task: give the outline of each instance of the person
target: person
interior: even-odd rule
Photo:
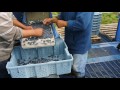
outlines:
[[[23,23],[23,18],[24,12],[13,12],[13,14],[17,19],[19,21],[22,23]]]
[[[52,18],[48,18],[44,19],[43,23],[47,25],[53,23],[55,23],[56,24],[58,28],[65,27],[65,41],[68,47],[69,52],[73,55],[73,64],[71,72],[73,73],[76,78],[85,78],[85,67],[87,62],[88,52],[91,47],[91,38],[92,26],[92,22],[94,13],[92,12],[61,12],[61,14],[57,17]]]
[[[43,32],[43,29],[41,28],[34,29],[30,26],[26,26],[18,21],[15,17],[12,12],[0,12],[0,78],[8,78],[11,76],[9,75],[8,75],[6,67],[7,61],[9,61],[12,50],[13,49],[14,41],[22,38],[26,38],[32,36],[42,36]]]

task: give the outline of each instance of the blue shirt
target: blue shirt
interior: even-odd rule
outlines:
[[[62,20],[64,20],[68,22],[68,26],[65,29],[65,41],[68,47],[69,52],[72,54],[83,54],[87,52],[91,47],[91,40],[92,26],[92,22],[94,13],[92,12],[61,12],[60,16],[58,17]]]

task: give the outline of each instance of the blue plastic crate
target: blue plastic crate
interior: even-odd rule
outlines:
[[[92,29],[92,35],[98,35],[100,30],[101,18],[101,13],[99,12],[94,12],[93,22]]]
[[[72,55],[68,52],[68,49],[66,45],[62,39],[57,37],[55,46],[47,47],[32,49],[24,49],[20,47],[16,47],[13,49],[12,56],[10,60],[7,64],[6,67],[8,71],[8,72],[11,76],[13,78],[29,78],[34,77],[38,78],[47,77],[50,75],[54,74],[59,75],[66,74],[71,72],[71,68],[73,63],[73,59]],[[29,60],[29,58],[32,59],[36,58],[39,59],[41,57],[46,57],[50,55],[63,55],[64,59],[65,60],[61,60],[61,59],[58,61],[52,61],[44,63],[30,64],[19,66],[17,62],[18,59],[23,60]]]

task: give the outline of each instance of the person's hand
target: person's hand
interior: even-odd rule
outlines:
[[[55,23],[59,20],[56,18],[47,18],[43,20],[43,24],[48,25],[52,23]]]
[[[25,28],[23,29],[28,30],[32,30],[33,29],[32,26],[25,26]]]
[[[58,28],[65,27],[67,26],[67,21],[59,20],[56,22],[56,24]]]
[[[43,24],[48,25],[52,23],[52,19],[51,18],[47,18],[43,20]]]
[[[34,32],[34,36],[38,36],[36,37],[42,36],[44,32],[43,33],[43,28],[38,28],[33,30]]]

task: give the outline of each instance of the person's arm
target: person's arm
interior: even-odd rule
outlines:
[[[38,29],[30,30],[22,30],[22,38],[26,38],[31,36],[35,36],[38,37],[43,35],[43,29],[41,28],[36,28]]]
[[[15,39],[13,40],[19,40],[21,38],[25,38],[33,36],[37,37],[42,36],[44,32],[42,31],[45,31],[41,28],[39,28],[31,30],[27,30],[19,28],[20,27],[13,26],[11,31],[8,36],[5,37],[7,37],[11,36],[10,37]],[[10,28],[10,27],[9,26],[9,28]],[[9,37],[9,39],[10,39],[10,38]]]
[[[43,20],[43,24],[48,25],[52,23],[56,23],[58,20],[58,18],[46,18]]]
[[[34,36],[38,37],[43,35],[43,29],[42,28],[31,30],[24,30],[18,27],[14,26],[13,27],[13,22],[12,21],[10,16],[9,18],[9,14],[5,12],[6,13],[0,13],[0,38],[5,41],[8,42],[12,42],[16,40],[18,40],[22,38],[31,37],[29,36]]]
[[[63,16],[62,11],[57,17],[51,18],[47,18],[43,20],[43,23],[47,25],[52,24],[50,23],[55,23],[56,24],[58,28],[65,27],[67,27],[67,21],[62,20],[63,18]]]
[[[13,25],[19,27],[23,29],[30,30],[28,29],[33,29],[32,26],[27,26],[18,21],[14,15],[13,14],[12,20],[13,18]]]
[[[66,21],[62,20],[59,20],[56,18],[45,19],[45,22],[57,23],[55,24],[59,27],[57,28],[66,27],[70,30],[74,31],[85,30],[91,22],[92,25],[93,12],[77,12],[76,19],[74,20],[70,20]]]
[[[34,29],[30,26],[27,26],[23,24],[16,19],[13,19],[13,25],[17,26],[23,29],[29,30],[30,29]]]
[[[63,27],[67,27],[68,26],[68,22],[63,20],[58,20],[56,23],[57,27],[59,28]]]
[[[43,21],[44,24],[48,25],[52,23],[56,23],[58,20],[62,20],[62,16],[63,17],[61,13],[62,13],[62,11],[59,15],[53,18],[45,18]]]
[[[59,28],[68,26],[67,25],[67,21],[62,20],[58,20],[58,18],[47,18],[42,22],[47,25],[48,25],[52,23],[55,23],[58,27]]]

